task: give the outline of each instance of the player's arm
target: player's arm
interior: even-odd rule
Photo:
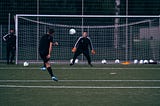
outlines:
[[[50,42],[49,51],[49,53],[47,57],[48,58],[52,57],[51,56],[52,48],[53,42]]]
[[[89,46],[91,50],[94,50],[92,42],[90,38],[88,37],[87,37],[89,41]]]
[[[14,35],[14,47],[16,47],[16,35]]]
[[[72,50],[73,53],[76,52],[77,49],[82,38],[83,37],[79,37],[75,44],[73,49]]]
[[[12,42],[12,47],[15,51],[16,47],[16,35],[12,35],[14,36]]]
[[[79,37],[74,46],[76,48],[78,48],[80,42],[82,38],[83,37]]]
[[[95,54],[95,50],[94,50],[92,42],[90,38],[88,37],[87,37],[89,40],[89,44],[91,51],[92,54]]]
[[[7,41],[7,38],[9,34],[7,34],[3,36],[3,40],[6,41]]]
[[[59,45],[58,42],[54,42],[53,45],[54,46],[58,46]]]

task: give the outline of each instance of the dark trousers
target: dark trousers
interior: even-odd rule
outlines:
[[[87,58],[88,62],[88,64],[91,64],[91,59],[89,54],[89,50],[77,50],[74,55],[73,58],[73,63],[72,61],[73,65],[75,63],[75,59],[81,54],[83,53],[86,58]]]
[[[11,46],[12,45],[7,45],[7,64],[9,64],[9,62],[12,63],[14,59],[15,55],[15,47]],[[11,56],[10,57],[10,55],[11,55]]]
[[[39,52],[40,56],[44,63],[44,64],[48,62],[50,59],[51,58],[47,58],[47,55],[43,53]]]

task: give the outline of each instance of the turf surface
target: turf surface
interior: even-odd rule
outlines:
[[[87,65],[76,65],[72,67],[68,65],[61,65],[53,64],[52,67],[54,72],[59,79],[59,82],[55,82],[51,80],[47,72],[48,71],[40,71],[40,65],[31,65],[28,67],[24,67],[21,65],[10,65],[0,64],[0,106],[23,106],[21,105],[28,106],[136,106],[159,106],[160,104],[159,97],[160,99],[160,65],[151,65],[147,64],[143,65],[94,65],[94,67],[90,67]]]

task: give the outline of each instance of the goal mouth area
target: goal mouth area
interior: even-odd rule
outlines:
[[[141,60],[147,60],[152,59],[156,61],[160,60],[159,54],[160,48],[160,37],[157,35],[160,31],[160,16],[154,16],[146,15],[142,16],[128,15],[127,16],[123,15],[68,15],[37,15],[21,14],[17,14],[15,21],[15,31],[17,36],[16,47],[16,64],[23,60],[29,61],[36,60],[35,62],[41,60],[39,56],[38,50],[39,40],[44,33],[46,33],[47,28],[51,28],[55,29],[55,41],[58,41],[60,45],[54,48],[53,52],[53,56],[54,60],[67,61],[74,57],[71,51],[72,47],[73,49],[74,44],[78,37],[80,37],[83,31],[87,31],[90,38],[91,38],[94,48],[97,52],[95,56],[91,55],[93,62],[100,61],[104,59],[114,61],[115,59],[124,60],[128,61],[131,60],[131,64],[134,59]],[[73,28],[76,30],[76,34],[73,35],[69,34],[69,30]],[[81,61],[85,60],[84,55],[81,55],[77,58]]]

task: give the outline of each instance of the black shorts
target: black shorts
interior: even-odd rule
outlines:
[[[51,59],[46,57],[48,56],[47,55],[40,53],[39,52],[41,59],[42,57],[43,62],[46,63]]]

